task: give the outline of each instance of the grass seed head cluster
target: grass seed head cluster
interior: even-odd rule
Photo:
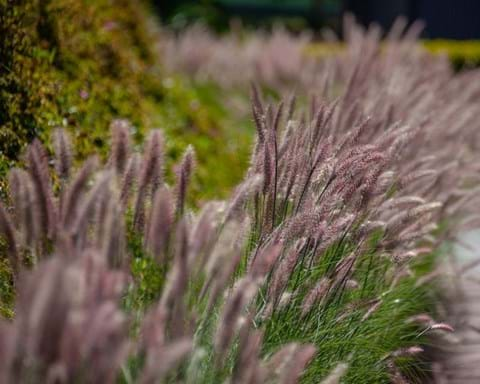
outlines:
[[[411,318],[426,309],[414,303],[426,290],[414,284],[421,276],[422,258],[435,252],[445,240],[479,221],[476,211],[478,164],[475,158],[479,143],[478,72],[468,72],[454,77],[445,63],[414,49],[414,29],[399,37],[391,32],[388,45],[380,48],[380,31],[347,24],[347,54],[332,58],[325,68],[323,86],[316,89],[308,110],[296,110],[293,97],[278,104],[265,101],[257,88],[252,86],[252,115],[258,132],[247,175],[226,202],[210,201],[194,214],[185,203],[195,163],[195,151],[190,146],[175,169],[175,182],[170,186],[165,180],[165,141],[161,130],[151,131],[140,153],[132,145],[129,123],[121,120],[111,123],[111,154],[106,164],[94,157],[73,168],[70,138],[63,130],[55,131],[53,156],[37,140],[25,152],[26,169],[14,168],[9,175],[10,198],[0,208],[0,228],[18,294],[14,321],[0,325],[0,382],[73,382],[112,383],[118,380],[143,383],[164,382],[294,383],[298,381],[336,383],[343,378],[349,382],[394,380],[404,382],[414,375],[420,330]],[[430,320],[427,331],[451,332],[450,326]],[[144,285],[149,278],[156,283],[153,291]]]

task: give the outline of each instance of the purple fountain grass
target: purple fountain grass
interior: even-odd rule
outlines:
[[[282,27],[275,27],[272,33],[263,33],[259,32],[252,34],[242,31],[244,38],[234,34],[217,37],[206,28],[200,25],[195,25],[176,35],[164,29],[160,42],[160,49],[166,69],[169,73],[183,72],[200,81],[211,80],[225,88],[234,86],[241,87],[247,85],[249,81],[257,81],[277,89],[286,88],[286,84],[295,85],[300,82],[304,85],[316,78],[316,62],[308,59],[305,53],[306,46],[311,40],[311,36],[307,33],[295,36]],[[298,72],[299,68],[307,69],[302,73]]]
[[[344,376],[348,369],[348,364],[344,363],[339,363],[333,370],[326,378],[322,380],[321,384],[340,384],[342,376],[343,377]]]
[[[195,153],[193,147],[189,146],[186,150],[180,163],[177,176],[176,195],[177,201],[176,206],[176,210],[178,215],[183,215],[186,201],[187,188],[190,181],[191,175],[194,167],[195,157]]]
[[[368,273],[363,282],[357,275],[366,257],[385,266],[385,287],[393,289],[411,274],[410,262],[438,249],[442,236],[451,236],[476,214],[471,186],[480,180],[475,152],[479,147],[476,72],[454,77],[444,63],[412,49],[416,26],[396,41],[397,30],[390,34],[391,43],[381,51],[378,30],[361,31],[355,24],[346,25],[347,46],[345,55],[328,59],[328,80],[321,89],[322,98],[313,98],[308,113],[294,109],[294,101],[276,105],[263,98],[258,87],[252,87],[252,113],[258,134],[246,178],[227,202],[207,202],[197,214],[189,209],[187,193],[194,166],[194,150],[189,146],[177,167],[175,186],[169,186],[164,178],[164,140],[161,131],[151,131],[142,157],[130,145],[129,123],[118,120],[112,124],[112,152],[106,165],[94,158],[85,161],[77,171],[71,164],[68,139],[63,131],[56,132],[55,159],[51,168],[47,152],[37,140],[29,146],[26,157],[27,171],[13,169],[10,175],[10,200],[0,205],[0,230],[19,291],[15,320],[1,329],[0,378],[7,382],[20,382],[28,375],[32,382],[57,381],[113,382],[122,374],[144,383],[173,380],[195,382],[197,377],[239,383],[297,383],[308,364],[316,364],[324,335],[308,333],[314,321],[339,302],[334,322],[357,321],[347,338],[388,308],[388,293],[351,295],[366,288]],[[130,296],[139,283],[128,277],[128,265],[149,260],[158,270],[159,283],[150,307],[128,314],[120,310],[122,295]],[[391,352],[383,362],[393,381],[406,380],[397,367],[394,357],[419,352],[411,344]],[[303,337],[275,340],[275,323],[284,316]],[[339,355],[345,365],[325,367],[326,382],[338,382],[354,363]],[[451,332],[448,324],[417,318],[430,331]],[[277,68],[278,76],[293,76],[290,66]],[[130,370],[127,357],[133,358],[138,367]],[[349,303],[339,301],[347,295],[357,298]]]
[[[238,282],[227,301],[221,317],[220,325],[215,336],[215,342],[216,356],[220,359],[219,362],[223,360],[238,327],[238,320],[245,307],[252,299],[259,287],[251,277],[246,277]]]
[[[67,189],[63,191],[60,201],[62,205],[61,216],[61,224],[65,227],[70,227],[77,216],[80,202],[79,196],[81,196],[87,188],[87,185],[95,169],[97,162],[95,158],[90,158],[85,161],[81,169],[77,173],[74,178],[69,184]]]
[[[57,173],[62,180],[67,180],[69,176],[70,171],[72,164],[72,154],[71,143],[68,137],[62,129],[57,129],[54,133],[53,141],[54,149],[56,156],[55,165]]]
[[[22,241],[30,247],[34,245],[35,238],[37,237],[39,224],[33,212],[36,205],[32,182],[28,175],[24,170],[14,169],[10,172],[9,179],[10,193],[12,197],[12,202],[14,213],[14,220],[17,229],[22,238]]]
[[[112,141],[112,146],[110,162],[112,166],[118,174],[123,174],[127,165],[127,161],[129,157],[131,149],[130,138],[130,131],[131,127],[129,122],[125,120],[116,120],[111,123]]]
[[[163,165],[163,134],[158,130],[153,130],[148,137],[142,163],[141,164],[138,182],[138,192],[136,197],[134,223],[135,228],[138,232],[142,232],[145,228],[145,203],[149,195],[152,199],[155,192],[162,182],[163,173],[162,169]],[[151,197],[149,194],[148,188],[151,188]]]
[[[262,333],[259,331],[252,331],[248,325],[249,321],[247,319],[245,327],[243,326],[239,336],[239,351],[232,377],[232,383],[241,383],[245,382],[260,383],[266,376],[264,369],[259,362],[258,356],[260,355],[262,343]]]
[[[291,345],[286,347],[290,349],[288,360],[284,362],[284,366],[279,373],[279,383],[284,384],[296,383],[300,378],[303,371],[310,360],[314,357],[316,350],[313,345],[307,345],[289,344]]]
[[[19,270],[19,257],[17,253],[17,243],[16,239],[13,225],[10,220],[3,206],[0,203],[0,232],[7,241],[7,254],[9,258],[10,264],[13,270],[15,275],[17,275]]]
[[[156,192],[151,212],[151,216],[149,221],[148,234],[146,238],[147,246],[158,261],[161,264],[166,261],[168,241],[173,228],[172,227],[174,223],[173,199],[169,190],[165,188],[161,188]]]
[[[139,155],[135,154],[128,159],[125,171],[122,177],[121,183],[120,194],[121,207],[125,209],[128,204],[130,198],[133,191],[133,188],[136,181],[136,175],[138,171],[140,163]]]
[[[16,319],[12,324],[1,324],[2,341],[0,371],[1,382],[70,382],[80,379],[90,382],[112,383],[116,380],[120,366],[124,363],[129,353],[128,327],[127,318],[116,305],[127,277],[123,273],[109,270],[101,256],[91,251],[74,258],[55,257],[40,264],[34,272],[22,277],[16,311]]]
[[[53,200],[51,182],[49,175],[48,162],[47,155],[43,146],[36,139],[27,152],[27,162],[32,181],[35,187],[35,190],[38,195],[36,201],[38,205],[38,214],[41,225],[40,228],[46,238],[52,239],[56,231],[56,212]]]

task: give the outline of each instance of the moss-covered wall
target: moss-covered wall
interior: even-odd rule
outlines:
[[[98,0],[94,1],[60,0],[1,0],[0,17],[0,55],[2,62],[0,73],[0,126],[2,138],[0,145],[2,160],[15,160],[26,143],[34,137],[47,135],[51,127],[66,126],[75,132],[79,153],[88,152],[91,145],[102,148],[105,128],[114,117],[120,116],[130,119],[136,126],[141,127],[147,124],[143,99],[147,91],[143,84],[151,84],[156,76],[149,76],[149,67],[154,63],[154,56],[142,13],[142,7],[130,0]]]

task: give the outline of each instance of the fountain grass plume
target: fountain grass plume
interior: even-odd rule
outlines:
[[[307,111],[291,102],[276,105],[262,96],[259,87],[252,88],[252,115],[257,128],[256,144],[245,179],[227,202],[208,202],[196,213],[187,204],[188,185],[194,168],[194,150],[189,148],[177,166],[174,186],[163,177],[164,141],[161,131],[151,131],[142,157],[129,145],[128,124],[121,122],[112,123],[112,153],[106,165],[91,158],[78,168],[67,165],[67,136],[60,131],[53,161],[38,140],[27,149],[27,170],[15,169],[10,175],[11,195],[0,211],[0,229],[19,293],[14,321],[1,327],[0,376],[16,383],[28,374],[30,382],[58,381],[123,382],[254,383],[338,382],[342,380],[348,383],[411,380],[421,373],[418,344],[425,341],[425,327],[408,319],[431,309],[430,278],[434,254],[440,252],[442,240],[458,231],[465,222],[471,223],[473,209],[472,188],[479,180],[479,167],[475,165],[480,112],[475,71],[455,78],[442,62],[412,50],[414,29],[381,50],[377,29],[364,30],[347,22],[348,49],[342,58],[334,57],[333,82],[322,88],[322,98],[314,98]],[[449,324],[433,321],[427,331],[452,332]]]

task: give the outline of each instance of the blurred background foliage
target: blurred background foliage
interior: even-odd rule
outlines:
[[[193,22],[201,22],[218,31],[224,31],[228,29],[230,19],[239,17],[245,25],[256,27],[269,27],[278,23],[285,25],[292,30],[299,31],[306,28],[317,28],[327,26],[339,28],[339,17],[344,9],[343,1],[337,0],[207,0],[193,1],[189,0],[161,1],[153,1],[163,21],[176,29],[180,29]]]
[[[259,27],[267,29],[282,23],[290,32],[300,32],[308,28],[320,35],[320,29],[329,28],[341,35],[341,20],[344,12],[352,12],[362,24],[367,25],[373,22],[380,25],[387,31],[398,16],[404,16],[411,22],[418,19],[425,21],[425,25],[423,45],[433,54],[447,54],[455,70],[480,66],[480,26],[477,22],[475,16],[480,10],[480,3],[468,0],[451,1],[447,0],[394,0],[386,2],[382,0],[201,0],[197,1],[187,0],[164,1],[152,0],[163,22],[173,29],[180,30],[193,23],[199,23],[207,25],[218,32],[229,31],[232,19],[240,20],[245,27]],[[336,53],[342,48],[331,44],[316,44],[311,51],[317,54],[329,54]]]
[[[179,29],[191,23],[202,22],[219,31],[229,30],[232,17],[239,18],[245,27],[262,27],[266,29],[280,22],[293,32],[313,28],[318,32],[323,26],[339,30],[342,11],[348,8],[348,2],[332,0],[315,1],[271,0],[252,1],[240,0],[160,1],[105,0],[0,0],[0,121],[0,177],[20,159],[20,155],[28,142],[38,137],[47,142],[53,128],[66,127],[73,135],[79,159],[94,152],[105,154],[108,147],[108,126],[115,117],[130,120],[135,138],[140,141],[147,129],[158,127],[166,131],[168,159],[176,161],[187,144],[192,143],[198,151],[198,170],[193,186],[192,201],[223,197],[240,180],[247,165],[252,123],[244,112],[249,96],[243,91],[222,89],[216,84],[196,81],[180,74],[166,74],[162,69],[157,16],[172,29]],[[465,42],[437,40],[425,42],[425,47],[435,53],[447,53],[456,69],[480,64],[480,44],[475,41]],[[341,46],[319,43],[311,47],[312,54],[331,55],[341,50]]]
[[[167,149],[172,161],[176,160],[188,141],[197,147],[199,168],[194,184],[194,191],[202,191],[202,198],[221,197],[238,181],[247,159],[248,146],[241,141],[249,138],[241,134],[229,145],[219,145],[218,141],[224,141],[223,127],[238,124],[223,106],[221,92],[216,90],[214,85],[198,87],[185,79],[162,76],[161,59],[156,48],[158,44],[157,23],[147,3],[127,0],[0,0],[0,56],[2,60],[0,70],[0,177],[16,163],[27,143],[37,136],[47,142],[53,128],[65,127],[73,134],[76,153],[80,159],[94,152],[105,154],[108,147],[108,126],[114,118],[125,118],[131,122],[134,136],[139,141],[146,130],[154,127],[163,128],[167,135]],[[218,172],[206,172],[207,167],[215,167]]]

